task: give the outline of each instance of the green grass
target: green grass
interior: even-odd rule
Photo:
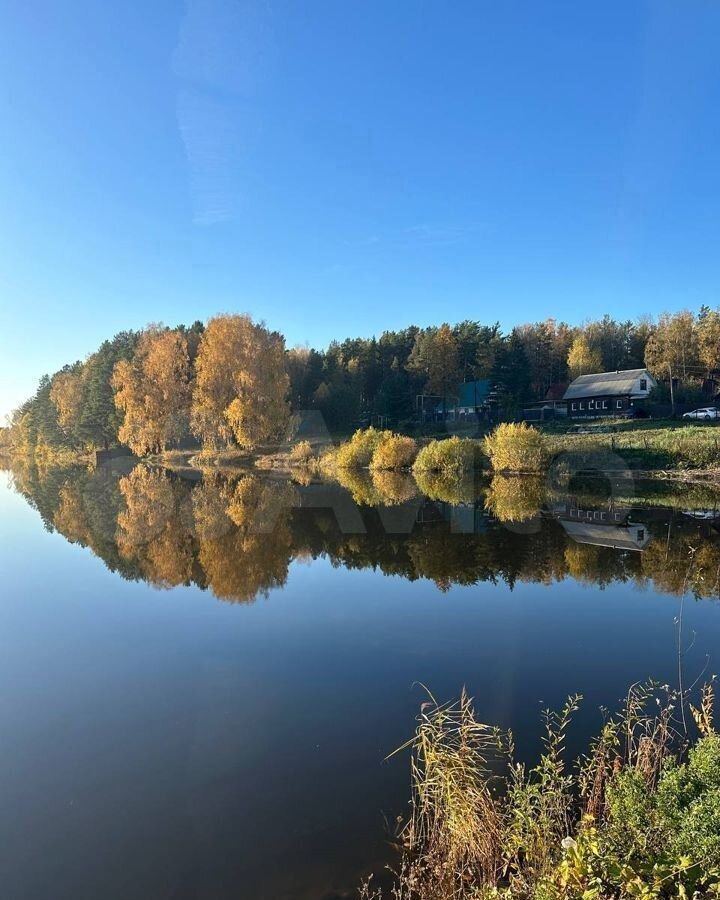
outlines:
[[[564,434],[571,428],[578,426],[609,426],[620,432],[671,430],[688,427],[699,429],[716,429],[720,427],[720,421],[710,422],[667,418],[663,419],[651,419],[608,418],[587,420],[566,418],[559,418],[552,421],[541,423],[536,423],[536,427],[548,434]]]
[[[631,468],[640,468],[666,470],[713,469],[720,467],[720,433],[715,426],[686,425],[674,427],[646,427],[624,428],[616,433],[588,434],[547,434],[548,448],[556,461],[560,455],[568,457],[611,452],[618,455]]]

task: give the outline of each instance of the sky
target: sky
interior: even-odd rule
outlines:
[[[625,0],[597,3],[476,0],[184,0],[0,0],[0,418],[33,391],[39,376],[85,356],[115,332],[153,322],[190,323],[218,312],[248,312],[285,334],[289,345],[325,346],[334,338],[378,334],[387,329],[469,319],[512,325],[552,317],[575,324],[606,313],[623,318],[720,303],[720,4],[714,0]]]

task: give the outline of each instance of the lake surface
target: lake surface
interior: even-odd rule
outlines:
[[[426,684],[440,700],[455,698],[466,684],[482,720],[513,728],[520,756],[531,761],[539,750],[540,710],[579,690],[585,698],[571,733],[570,750],[577,750],[601,722],[599,706],[615,708],[631,683],[652,677],[674,685],[720,669],[720,500],[703,488],[678,495],[653,485],[649,500],[640,484],[609,501],[597,485],[550,492],[529,482],[499,481],[482,494],[436,483],[422,496],[407,479],[349,478],[344,486],[137,468],[0,472],[0,685],[0,882],[3,896],[15,899],[324,900],[353,895],[360,878],[394,860],[391,839],[396,819],[408,811],[409,767],[407,756],[384,758],[410,736]]]

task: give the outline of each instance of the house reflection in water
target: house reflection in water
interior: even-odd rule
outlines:
[[[631,510],[626,507],[615,507],[611,505],[605,509],[590,509],[582,508],[570,501],[564,504],[555,504],[552,509],[553,516],[558,519],[568,536],[577,543],[588,544],[620,550],[643,551],[651,541],[651,536],[645,524],[630,521]]]

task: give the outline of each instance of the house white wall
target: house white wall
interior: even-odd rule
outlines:
[[[646,371],[636,379],[632,387],[631,397],[642,399],[648,396],[648,395],[653,388],[657,386],[657,382],[649,372]],[[645,387],[641,384],[645,381]]]

